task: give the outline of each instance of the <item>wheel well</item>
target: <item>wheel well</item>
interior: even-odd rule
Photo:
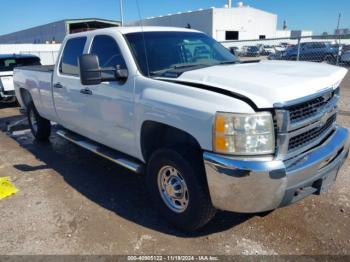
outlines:
[[[27,108],[29,104],[32,100],[32,99],[31,95],[29,91],[23,88],[21,88],[20,91],[21,98],[23,102],[23,103],[25,106]]]
[[[143,156],[146,162],[149,159],[153,152],[154,152],[158,149],[165,147],[170,147],[174,146],[183,145],[191,146],[192,149],[200,152],[201,148],[197,140],[191,135],[186,132],[174,127],[157,122],[151,121],[147,121],[143,123],[141,131],[141,147]]]

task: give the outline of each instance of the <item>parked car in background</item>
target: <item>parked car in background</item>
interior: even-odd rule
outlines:
[[[343,52],[350,51],[350,45],[344,45],[342,49]]]
[[[13,72],[14,68],[23,66],[36,65],[40,65],[40,58],[32,55],[25,55],[9,54],[4,55],[0,55],[0,102],[14,102],[16,98],[15,93],[13,82]]]
[[[281,46],[285,48],[289,47],[290,45],[290,43],[286,42],[281,42],[280,45]]]
[[[267,45],[263,45],[262,48],[261,55],[267,56],[271,54],[275,54],[276,52],[275,48],[273,46]]]
[[[243,54],[244,56],[249,57],[256,57],[260,56],[260,48],[257,46],[248,46]]]
[[[270,53],[272,54],[268,55],[267,59],[268,57],[268,60],[282,60],[283,58],[283,52],[281,51],[277,51],[277,49],[275,53]]]
[[[350,50],[349,50],[345,52],[341,55],[341,62],[345,63],[349,65],[350,65]]]
[[[321,42],[308,42],[300,44],[299,56],[299,60],[302,61],[327,62],[330,63],[335,63],[338,51],[338,50],[332,47],[329,43]],[[298,46],[294,46],[286,49],[282,54],[282,59],[287,60],[296,60],[298,53]]]
[[[240,55],[240,51],[238,47],[234,46],[235,47],[230,47],[229,49],[231,53],[237,56]]]
[[[241,47],[239,56],[240,55],[241,56],[245,56],[246,53],[249,46],[244,46],[242,47]]]
[[[287,46],[279,45],[275,45],[274,48],[276,52],[282,52],[286,50],[287,48]]]

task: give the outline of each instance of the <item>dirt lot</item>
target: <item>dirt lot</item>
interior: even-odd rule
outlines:
[[[10,176],[12,181],[20,190],[17,194],[0,202],[0,254],[193,254],[210,254],[214,255],[243,254],[350,254],[350,159],[346,162],[335,185],[330,192],[322,196],[313,196],[291,206],[277,210],[263,217],[222,212],[218,213],[214,220],[203,231],[193,234],[184,234],[174,229],[161,219],[150,205],[142,176],[138,177],[99,157],[65,141],[54,135],[49,144],[37,144],[28,131],[16,133],[11,137],[0,131],[0,176]],[[350,129],[350,75],[342,84],[341,112],[338,121]],[[0,110],[0,128],[4,130],[6,123],[20,118],[17,108],[2,106]]]

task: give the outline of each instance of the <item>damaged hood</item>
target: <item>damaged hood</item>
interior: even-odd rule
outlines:
[[[283,103],[311,95],[329,88],[337,88],[347,73],[347,69],[326,64],[306,62],[280,61],[264,61],[257,63],[236,64],[228,65],[219,65],[185,72],[175,80],[178,81],[198,84],[210,86],[229,91],[238,95],[247,97],[259,108],[271,108],[278,103]]]

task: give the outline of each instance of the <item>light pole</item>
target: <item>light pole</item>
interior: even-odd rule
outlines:
[[[123,0],[119,0],[120,4],[120,8],[121,22],[121,26],[124,26],[124,19],[123,4]]]

